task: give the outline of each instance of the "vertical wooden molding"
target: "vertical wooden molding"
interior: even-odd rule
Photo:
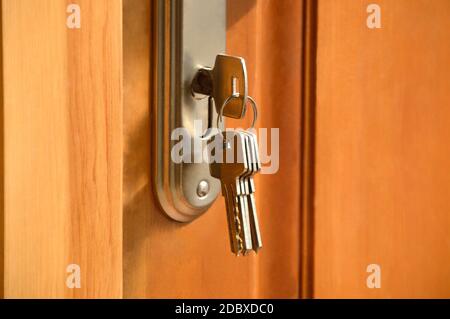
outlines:
[[[302,36],[303,48],[302,75],[302,105],[301,128],[301,161],[300,165],[301,187],[301,249],[300,256],[301,269],[300,298],[312,298],[313,294],[314,272],[313,274],[314,256],[314,207],[315,169],[314,165],[315,161],[315,133],[316,119],[315,115],[316,105],[316,68],[317,46],[317,1],[313,0],[305,0],[303,14],[303,32]]]
[[[3,27],[2,29],[3,24],[2,11],[3,2],[4,1],[0,0],[0,298],[4,298],[4,246],[5,242],[4,231],[4,117],[3,94]]]

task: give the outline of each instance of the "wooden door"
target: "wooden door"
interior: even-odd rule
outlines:
[[[315,186],[314,297],[379,297],[388,298],[419,297],[450,297],[450,28],[450,2],[446,0],[421,1],[413,0],[356,1],[352,0],[327,1],[318,1],[316,139]],[[366,24],[368,5],[375,2],[381,7],[381,29],[369,29]],[[379,264],[381,272],[381,288],[369,289],[366,284],[367,268],[370,264]]]
[[[259,128],[279,128],[279,168],[276,174],[256,176],[257,199],[264,246],[259,254],[237,259],[229,250],[224,202],[220,197],[204,216],[186,225],[169,220],[158,206],[152,191],[152,128],[154,16],[152,0],[2,0],[1,5],[1,119],[0,165],[0,288],[3,297],[96,298],[211,298],[450,297],[450,153],[448,145],[450,134],[450,3],[446,0],[277,0],[227,0],[227,53],[245,57],[248,69],[250,93],[259,103]],[[80,266],[81,287],[68,287],[68,265]],[[367,266],[379,265],[381,287],[369,288]],[[67,18],[74,3],[81,8],[80,28],[67,26]],[[381,11],[381,28],[368,28],[367,20],[375,3]],[[230,127],[246,127],[250,121],[227,121]]]
[[[265,247],[258,256],[237,259],[229,252],[224,204],[220,198],[206,215],[193,223],[183,225],[169,220],[158,207],[152,191],[150,149],[152,54],[154,11],[149,0],[3,0],[1,4],[2,34],[2,63],[1,226],[1,291],[5,298],[46,298],[255,297],[298,297],[300,292],[299,243],[300,229],[300,117],[302,47],[301,42],[302,2],[296,0],[284,1],[231,0],[228,4],[228,53],[243,56],[247,60],[250,77],[250,92],[260,104],[260,127],[279,127],[282,135],[298,140],[294,148],[289,140],[281,139],[279,173],[257,178],[257,198]],[[79,266],[81,287],[68,287],[67,279],[72,269],[70,265]],[[72,5],[78,5],[81,20],[79,26],[70,26],[68,19],[73,9]],[[290,112],[279,112],[278,105],[284,105]],[[247,126],[248,122],[229,124]]]
[[[264,245],[263,250],[256,256],[236,258],[229,250],[224,202],[221,197],[204,216],[189,224],[179,224],[168,219],[159,208],[152,194],[151,149],[151,116],[150,110],[151,96],[151,48],[153,10],[148,0],[124,0],[124,210],[124,297],[216,298],[271,297],[297,298],[300,292],[300,266],[299,262],[300,240],[300,114],[302,45],[302,2],[297,0],[232,0],[228,2],[227,53],[245,57],[248,68],[250,92],[260,104],[260,118],[257,126],[281,128],[280,167],[277,174],[257,177],[257,204],[259,208]],[[245,127],[249,122],[228,121],[232,127]]]

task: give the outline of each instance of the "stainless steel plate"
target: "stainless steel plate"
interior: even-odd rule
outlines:
[[[206,162],[198,163],[175,163],[171,158],[171,149],[179,142],[170,140],[173,129],[184,128],[193,144],[202,145],[203,150],[206,146],[206,141],[201,139],[203,132],[196,132],[194,122],[201,123],[204,131],[208,126],[208,108],[207,99],[197,100],[192,97],[190,87],[197,70],[214,65],[216,55],[225,51],[226,39],[226,0],[157,0],[154,5],[156,10],[154,64],[155,71],[153,111],[152,115],[153,125],[153,168],[155,193],[161,207],[168,216],[177,221],[188,222],[203,214],[216,199],[220,191],[220,182],[210,176],[209,166]],[[195,154],[183,154],[188,158]]]

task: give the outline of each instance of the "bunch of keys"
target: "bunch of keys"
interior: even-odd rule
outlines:
[[[252,131],[238,130],[224,131],[214,135],[209,142],[214,144],[214,150],[218,152],[213,154],[216,160],[210,163],[210,175],[221,180],[222,190],[222,194],[225,198],[228,224],[231,248],[232,252],[237,255],[246,255],[252,250],[256,252],[262,248],[262,244],[255,199],[255,185],[253,177],[261,170],[261,166],[256,135]],[[254,107],[255,118],[252,127],[254,126],[256,119],[256,104],[250,96],[249,99]],[[218,122],[223,117],[220,112]]]
[[[255,125],[257,118],[257,104],[248,94],[247,72],[244,59],[236,56],[222,55],[217,55],[214,68],[204,68],[198,71],[193,81],[191,88],[194,98],[196,93],[209,96],[209,109],[211,109],[212,101],[216,102],[217,118],[217,127],[221,132],[214,135],[209,139],[208,146],[213,147],[215,160],[210,161],[210,174],[221,181],[223,195],[225,199],[231,248],[232,252],[237,255],[246,255],[251,251],[257,252],[262,248],[262,244],[255,199],[255,184],[252,176],[261,171],[261,166],[256,135],[249,130],[222,131],[219,124],[223,124],[223,116],[238,119],[244,118],[246,111],[246,105],[249,100],[252,104],[254,117],[251,129]],[[207,127],[209,132],[211,127]]]

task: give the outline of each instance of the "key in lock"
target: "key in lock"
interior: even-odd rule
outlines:
[[[193,93],[201,94],[209,96],[213,98],[215,103],[217,113],[219,113],[221,108],[227,103],[223,110],[223,116],[238,119],[242,119],[245,115],[248,92],[248,85],[246,65],[244,58],[222,54],[216,56],[215,64],[213,68],[204,67],[197,72],[192,82],[191,88]]]

